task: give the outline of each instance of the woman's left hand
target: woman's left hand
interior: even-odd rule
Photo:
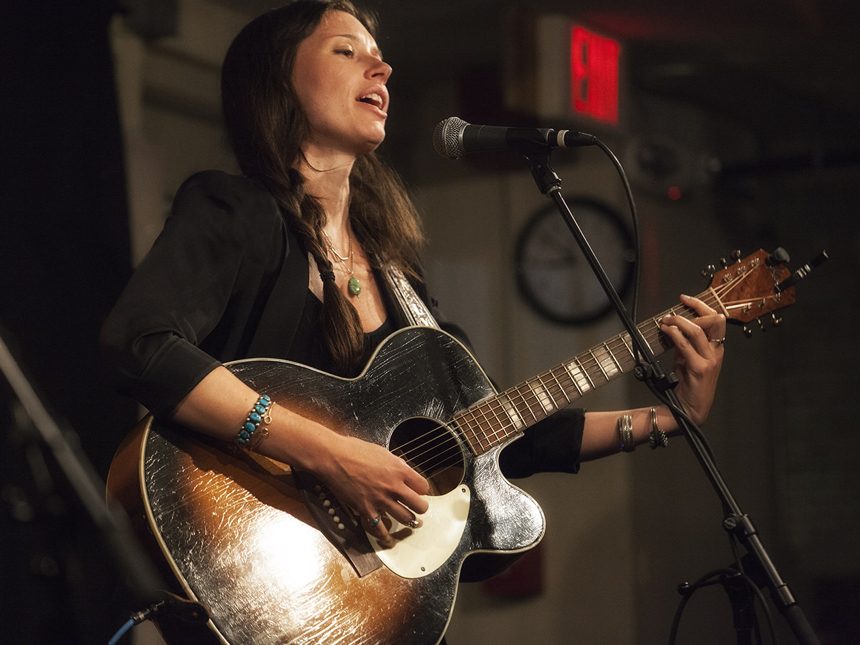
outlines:
[[[661,330],[671,338],[675,346],[673,370],[679,381],[675,391],[691,419],[698,424],[704,423],[712,405],[723,358],[726,327],[726,318],[697,298],[681,295],[681,303],[693,309],[699,316],[690,321],[682,316],[666,316],[661,322]]]

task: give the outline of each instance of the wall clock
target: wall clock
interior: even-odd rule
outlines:
[[[597,320],[611,311],[612,306],[554,203],[536,212],[527,222],[518,237],[515,262],[518,286],[523,297],[538,314],[557,323],[568,324],[583,324]],[[635,255],[635,245],[619,213],[603,203],[587,198],[573,198],[566,201],[600,262],[623,300],[632,285]]]

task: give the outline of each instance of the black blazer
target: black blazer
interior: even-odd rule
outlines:
[[[208,374],[222,363],[250,357],[288,358],[304,309],[309,279],[307,253],[287,226],[274,197],[258,181],[217,171],[208,171],[192,175],[177,192],[170,216],[148,255],[141,263],[103,326],[101,341],[107,370],[118,389],[139,401],[156,416],[167,417],[182,399]],[[564,410],[528,430],[525,437],[501,452],[502,471],[509,477],[521,477],[543,471],[577,472],[583,424],[583,410]],[[443,327],[468,346],[468,340],[457,326],[444,321],[423,283],[412,285]]]

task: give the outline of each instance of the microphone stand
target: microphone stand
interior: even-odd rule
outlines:
[[[521,142],[515,146],[518,153],[525,159],[541,193],[553,200],[631,338],[638,360],[634,373],[639,380],[644,382],[659,398],[664,399],[721,501],[724,512],[722,527],[742,543],[753,560],[756,568],[771,591],[771,597],[801,645],[821,645],[787,585],[781,578],[760,540],[751,519],[740,508],[719,471],[710,453],[704,448],[673,389],[679,381],[673,373],[665,373],[633,321],[561,194],[561,180],[551,167],[550,160],[551,148],[547,145],[534,142]],[[739,642],[747,641],[748,629],[738,629]],[[613,154],[599,140],[593,142],[614,158]],[[733,585],[726,588],[731,598],[738,585]],[[732,606],[736,607],[744,603],[732,600]]]
[[[105,500],[98,476],[89,461],[67,438],[71,431],[64,431],[54,419],[25,375],[0,335],[0,374],[8,381],[24,412],[32,433],[50,452],[79,500],[92,523],[99,531],[114,562],[118,566],[135,601],[148,603],[156,599],[155,590],[167,587],[132,532],[128,516],[116,505]]]

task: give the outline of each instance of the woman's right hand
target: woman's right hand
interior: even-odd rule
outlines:
[[[374,518],[387,514],[404,525],[415,519],[414,514],[426,512],[430,504],[421,497],[429,492],[429,483],[404,461],[381,446],[352,437],[341,435],[276,403],[271,409],[272,423],[268,424],[269,437],[254,448],[259,453],[315,475],[325,482],[340,501],[348,505],[361,516],[364,528],[386,546],[393,544],[383,520],[373,525]],[[218,367],[205,377],[175,410],[173,420],[231,443],[258,394],[223,367]]]
[[[336,497],[360,515],[363,528],[385,546],[394,545],[383,518],[386,514],[406,526],[417,518],[414,514],[424,514],[430,506],[422,496],[429,493],[428,481],[410,467],[405,460],[396,456],[381,446],[355,438],[332,434],[334,439],[329,443],[328,457],[319,460],[313,472],[327,484]]]

